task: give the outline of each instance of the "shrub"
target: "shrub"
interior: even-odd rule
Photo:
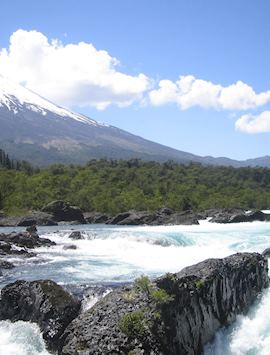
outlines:
[[[154,290],[151,295],[154,301],[157,305],[164,305],[169,303],[173,301],[174,300],[174,296],[170,295],[163,289],[156,289],[158,290]]]
[[[197,289],[201,289],[205,284],[205,280],[201,279],[200,279],[196,281],[195,284],[195,285]]]
[[[135,289],[136,291],[144,293],[148,296],[150,296],[153,290],[153,287],[149,278],[150,277],[144,276],[142,275],[141,277],[136,279],[134,283]]]
[[[132,312],[131,312],[124,315],[122,317],[120,320],[119,326],[121,331],[129,337],[143,336],[147,326],[147,321],[144,314],[141,310],[137,310]]]

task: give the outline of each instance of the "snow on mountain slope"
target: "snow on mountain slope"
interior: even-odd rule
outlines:
[[[28,160],[37,165],[47,165],[55,163],[67,163],[84,164],[90,160],[103,158],[112,159],[130,159],[137,158],[147,160],[161,161],[172,160],[182,163],[196,162],[213,165],[228,165],[237,167],[244,166],[259,166],[270,167],[270,156],[244,161],[238,161],[226,158],[203,157],[171,148],[148,140],[115,127],[100,123],[83,115],[75,113],[51,102],[18,84],[13,83],[0,75],[0,148],[2,148],[15,158],[22,160]]]
[[[20,85],[14,83],[0,75],[0,107],[6,106],[9,111],[13,111],[14,114],[17,114],[19,109],[25,107],[30,110],[39,113],[46,117],[47,111],[49,111],[63,117],[68,117],[80,122],[96,126],[107,126],[85,116],[78,114],[56,105],[28,89],[27,89]]]

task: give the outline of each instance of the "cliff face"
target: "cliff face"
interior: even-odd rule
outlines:
[[[223,259],[210,259],[193,266],[183,269],[180,273],[167,275],[150,284],[146,278],[136,285],[113,292],[107,296],[87,312],[83,313],[68,326],[62,337],[63,347],[60,353],[65,355],[78,354],[82,355],[91,354],[162,354],[179,355],[186,354],[193,355],[202,353],[203,347],[214,335],[219,328],[231,324],[236,318],[237,314],[246,313],[261,291],[269,285],[267,260],[258,253],[239,253]]]

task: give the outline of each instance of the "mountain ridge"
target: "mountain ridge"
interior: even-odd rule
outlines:
[[[98,122],[86,116],[71,111],[53,103],[33,92],[0,76],[0,146],[17,159],[29,160],[36,165],[48,165],[54,163],[76,163],[81,164],[93,159],[105,158],[112,159],[128,159],[137,158],[145,160],[153,160],[162,162],[168,160],[173,160],[180,163],[194,162],[213,165],[228,165],[237,167],[244,166],[259,166],[270,167],[270,157],[268,156],[240,161],[224,157],[215,158],[210,156],[205,157],[182,151],[156,143],[113,126]]]

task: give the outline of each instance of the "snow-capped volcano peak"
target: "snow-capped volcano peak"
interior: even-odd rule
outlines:
[[[13,111],[14,114],[16,114],[21,110],[25,108],[32,111],[39,113],[45,116],[50,112],[66,118],[71,118],[77,121],[87,124],[98,126],[106,126],[98,122],[80,114],[75,113],[69,110],[59,106],[47,100],[30,90],[26,88],[19,84],[17,84],[4,77],[0,75],[0,107],[6,107],[9,111]]]

